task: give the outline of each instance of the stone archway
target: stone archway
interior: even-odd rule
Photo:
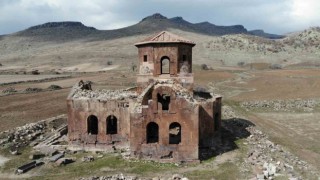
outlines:
[[[118,132],[117,118],[113,115],[111,115],[107,117],[107,130],[106,134],[117,134]]]
[[[151,123],[148,123],[146,132],[147,130],[146,135],[147,143],[155,143],[159,142],[159,128],[158,124],[154,122],[149,122]]]
[[[169,144],[177,144],[181,143],[181,135],[182,129],[180,124],[176,122],[174,122],[170,124],[169,129]]]
[[[164,55],[161,59],[161,74],[170,74],[170,61],[169,57],[165,56]]]
[[[96,116],[92,115],[90,115],[87,119],[87,133],[91,135],[95,135],[98,134],[98,118]]]

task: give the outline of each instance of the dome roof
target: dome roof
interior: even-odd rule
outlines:
[[[146,44],[161,43],[182,43],[189,44],[193,46],[196,44],[193,41],[180,37],[179,36],[166,31],[163,31],[158,34],[154,36],[150,37],[146,39],[141,42],[135,44],[135,46],[137,46]]]

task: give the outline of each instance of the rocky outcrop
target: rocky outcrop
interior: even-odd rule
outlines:
[[[88,27],[84,25],[80,22],[64,21],[66,22],[50,22],[43,24],[35,26],[33,26],[27,29],[28,30],[37,30],[45,28],[65,28],[65,27],[80,28],[87,29],[96,30],[96,29],[92,27]]]

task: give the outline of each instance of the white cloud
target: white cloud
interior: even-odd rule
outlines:
[[[293,0],[292,6],[292,10],[291,15],[293,19],[298,24],[310,24],[319,23],[320,21],[320,12],[319,14],[320,6],[320,1],[318,0]]]
[[[269,32],[276,33],[282,33],[300,30],[313,26],[318,26],[320,21],[320,13],[318,13],[320,6],[320,0],[249,0],[199,0],[195,1],[183,0],[106,0],[0,0],[0,34],[15,32],[31,26],[51,21],[81,21],[86,25],[95,27],[99,29],[110,29],[119,28],[134,24],[146,16],[159,12],[168,17],[181,16],[189,21],[194,22],[208,21],[215,24],[222,25],[242,24],[249,29],[263,29]]]

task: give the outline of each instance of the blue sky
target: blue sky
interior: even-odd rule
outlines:
[[[58,21],[79,21],[88,26],[92,26],[98,29],[114,29],[128,26],[136,23],[145,17],[155,13],[160,13],[169,18],[177,16],[181,16],[186,20],[194,23],[208,21],[217,25],[231,25],[240,24],[245,26],[248,30],[259,29],[263,29],[267,32],[281,34],[303,30],[315,26],[320,26],[320,0],[192,0],[194,1],[186,0],[0,0],[0,34],[6,34],[16,32],[32,26],[47,22]]]

